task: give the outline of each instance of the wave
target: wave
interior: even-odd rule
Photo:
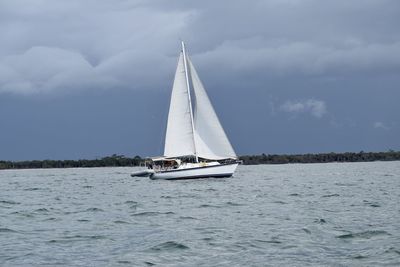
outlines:
[[[129,208],[134,209],[136,209],[140,204],[138,202],[129,200],[130,201],[126,201],[123,203],[129,205]]]
[[[400,249],[393,247],[388,248],[390,249],[385,250],[385,253],[393,253],[399,255],[400,255]]]
[[[30,218],[34,217],[34,215],[28,212],[24,212],[16,211],[9,214],[15,215],[24,216],[22,217]]]
[[[336,236],[336,238],[345,239],[360,238],[364,239],[368,239],[376,236],[385,235],[391,235],[387,232],[382,230],[368,230],[370,231],[366,231],[355,233],[350,233],[342,235]]]
[[[32,188],[27,188],[23,190],[25,191],[35,191],[40,190],[43,188],[34,187]]]
[[[283,243],[275,238],[270,239],[272,240],[262,240],[258,239],[254,240],[255,242],[266,243],[276,244],[280,244]]]
[[[326,223],[326,220],[322,218],[318,219],[315,219],[314,221],[315,223],[324,224]]]
[[[131,261],[125,260],[118,260],[117,263],[122,264],[130,264],[131,266],[132,262]]]
[[[187,216],[180,216],[179,219],[186,220],[200,220],[196,218],[195,217]]]
[[[164,242],[150,248],[150,250],[157,251],[167,251],[182,250],[189,249],[189,247],[181,243],[180,243],[173,241],[166,241],[168,242]]]
[[[48,218],[43,220],[44,221],[58,221],[62,220],[59,218],[52,217]]]
[[[102,235],[76,235],[72,236],[67,236],[60,239],[53,239],[48,241],[48,243],[67,243],[79,241],[95,240],[106,239],[106,237]]]
[[[364,204],[369,206],[372,207],[381,207],[381,206],[380,204],[376,202],[372,202],[367,200],[363,200],[363,202]]]
[[[357,184],[353,183],[343,183],[337,182],[339,183],[335,183],[334,185],[341,186],[357,186]]]
[[[368,256],[362,255],[356,255],[351,257],[354,259],[363,259],[368,258]]]
[[[104,212],[104,210],[99,208],[93,207],[95,208],[89,208],[84,211],[91,212]]]
[[[289,203],[283,201],[277,200],[279,201],[273,201],[273,203],[279,204],[283,204],[284,205]]]
[[[41,208],[37,209],[33,212],[40,213],[45,213],[49,212],[49,210],[45,208]]]
[[[341,196],[338,194],[328,194],[326,195],[321,196],[324,198],[333,197]]]
[[[69,239],[74,239],[78,238],[83,239],[106,239],[106,237],[102,235],[76,235],[72,236],[68,236],[64,238]]]
[[[0,233],[18,233],[18,231],[13,230],[9,228],[0,228]]]
[[[173,212],[155,212],[149,211],[147,212],[141,212],[132,214],[131,216],[154,216],[161,215],[176,214]]]
[[[20,202],[10,201],[4,200],[0,200],[0,204],[6,204],[15,205],[22,204]]]
[[[210,207],[215,208],[222,208],[220,206],[207,204],[203,204],[198,207],[200,208],[206,208]]]
[[[121,220],[117,220],[113,221],[115,224],[131,224],[129,222]]]
[[[226,205],[231,206],[246,206],[243,204],[237,203],[229,201],[225,203]]]

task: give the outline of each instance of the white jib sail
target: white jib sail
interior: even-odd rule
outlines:
[[[189,71],[192,82],[195,99],[194,120],[196,144],[197,155],[202,158],[213,159],[235,158],[237,157],[215,112],[199,77],[190,59],[187,57]]]
[[[183,55],[181,52],[179,59],[173,86],[169,111],[164,150],[164,156],[171,157],[177,157],[189,155],[195,155],[194,135],[192,127],[190,108],[188,99],[188,93]]]

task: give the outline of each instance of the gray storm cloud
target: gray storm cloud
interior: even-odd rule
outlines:
[[[0,4],[0,43],[0,92],[24,93],[45,92],[59,90],[82,90],[86,88],[159,88],[165,85],[165,80],[170,79],[176,60],[180,37],[187,41],[194,60],[204,69],[203,73],[219,71],[241,79],[241,73],[252,72],[259,73],[260,81],[264,75],[338,75],[372,71],[396,71],[400,66],[400,37],[396,27],[400,22],[396,12],[400,6],[399,1],[318,1],[314,0],[294,1],[279,1],[275,0],[255,1],[251,6],[245,1],[230,1],[229,7],[223,2],[207,1],[195,4],[176,1],[115,1],[19,1],[3,0]],[[237,82],[232,78],[231,83]]]

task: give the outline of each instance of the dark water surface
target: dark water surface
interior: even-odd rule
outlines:
[[[10,170],[0,171],[0,266],[144,266],[148,265],[171,266],[400,266],[400,162],[375,162],[371,163],[346,163],[240,166],[234,178],[189,180],[185,181],[154,181],[147,178],[130,178],[129,173],[137,169],[131,168],[58,169],[38,170]]]

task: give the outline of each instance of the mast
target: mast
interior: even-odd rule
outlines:
[[[193,134],[193,142],[195,154],[196,162],[198,162],[198,157],[196,148],[195,135],[194,122],[193,117],[193,113],[191,101],[190,87],[188,71],[186,55],[185,45],[183,41],[180,43],[182,44],[182,48],[184,64],[185,73],[188,97],[190,114],[192,130]]]

